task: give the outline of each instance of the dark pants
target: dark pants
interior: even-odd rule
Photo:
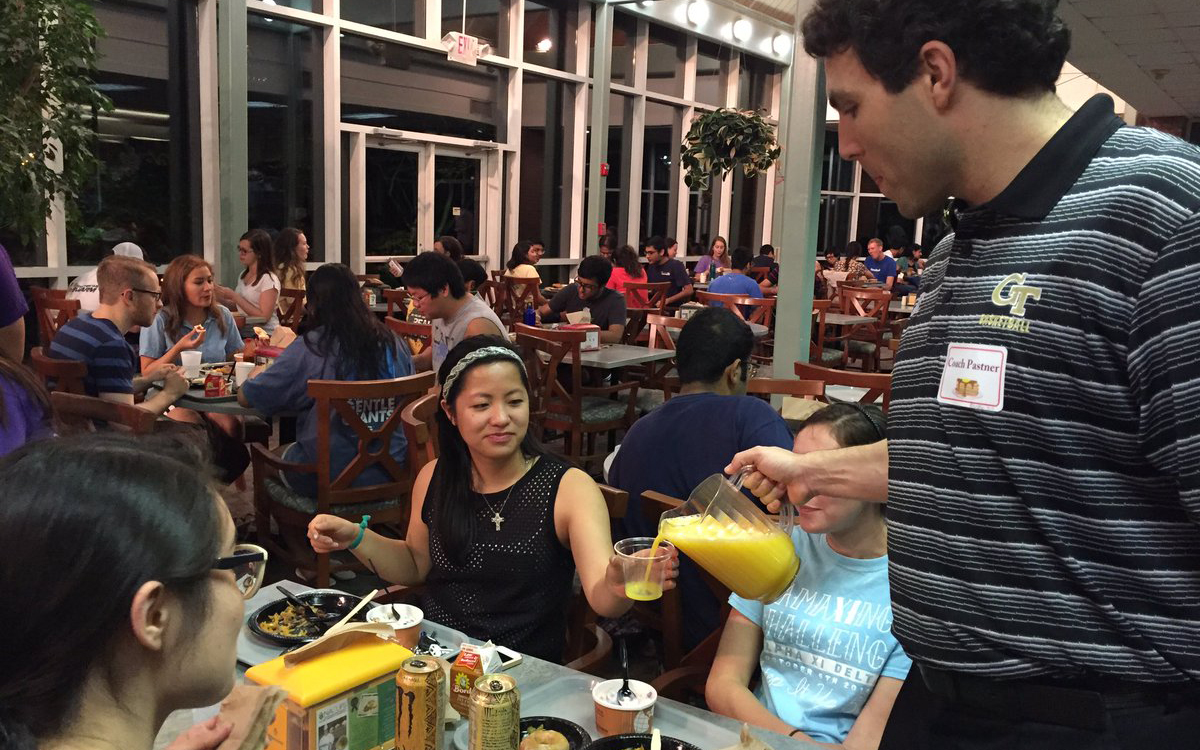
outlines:
[[[1072,682],[1070,687],[1015,681],[990,681],[979,678],[957,678],[939,672],[926,679],[915,664],[894,704],[879,750],[1166,750],[1200,748],[1200,685],[1179,686],[1147,684],[1144,689],[1128,684],[1088,689]]]

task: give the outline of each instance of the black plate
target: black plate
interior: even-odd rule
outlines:
[[[261,624],[269,617],[284,611],[288,603],[285,598],[281,598],[260,608],[248,618],[247,625],[253,634],[276,645],[293,646],[304,644],[315,640],[317,636],[285,636],[268,633],[262,629]],[[302,593],[297,596],[300,600],[318,607],[327,612],[335,612],[342,616],[348,614],[360,601],[361,597],[338,592],[323,592],[319,591]],[[366,621],[366,612],[364,607],[352,620],[356,621]],[[338,620],[332,620],[331,625]]]
[[[546,716],[523,717],[520,722],[522,741],[529,731],[539,726],[547,730],[556,731],[562,734],[566,739],[570,750],[584,750],[591,742],[590,734],[579,725],[561,718]]]
[[[639,747],[649,750],[651,741],[651,733],[627,733],[601,738],[594,741],[585,750],[626,750],[631,748],[635,749]],[[661,739],[662,750],[700,750],[694,745],[662,734]]]

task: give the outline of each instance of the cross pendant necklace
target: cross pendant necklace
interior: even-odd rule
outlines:
[[[501,529],[501,525],[505,520],[502,515],[500,515],[499,511],[494,511],[490,521],[495,525],[495,529],[498,533]]]
[[[482,491],[478,493],[483,500],[492,514],[490,521],[495,527],[495,532],[500,532],[502,523],[506,520],[501,514],[517,484],[523,476],[528,466],[527,459],[524,463],[522,473],[510,488],[499,508],[493,508],[487,497]]]

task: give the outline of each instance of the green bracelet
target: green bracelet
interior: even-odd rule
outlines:
[[[358,525],[359,527],[359,531],[356,538],[346,549],[353,550],[358,547],[364,538],[371,515],[364,515]]]

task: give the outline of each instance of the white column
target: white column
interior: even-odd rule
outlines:
[[[349,243],[349,266],[357,274],[365,274],[366,238],[366,221],[365,192],[367,139],[365,133],[355,132],[350,135],[349,177]]]

